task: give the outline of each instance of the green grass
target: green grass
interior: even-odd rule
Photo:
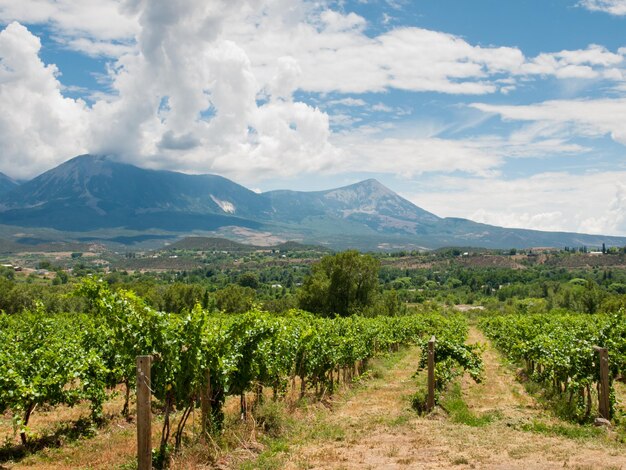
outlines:
[[[500,414],[496,412],[488,412],[479,415],[470,410],[462,397],[460,384],[455,381],[449,388],[446,394],[443,396],[440,404],[447,412],[452,422],[463,424],[474,427],[483,427],[495,421],[500,418]]]
[[[520,428],[525,431],[552,436],[560,436],[572,439],[585,439],[594,438],[602,435],[606,432],[603,429],[588,425],[580,425],[564,423],[550,424],[535,420],[530,423],[521,424]]]
[[[239,468],[242,470],[262,469],[273,470],[277,470],[283,468],[283,458],[289,450],[289,445],[285,439],[277,438],[267,439],[265,443],[266,449],[254,460],[247,461],[241,464]]]

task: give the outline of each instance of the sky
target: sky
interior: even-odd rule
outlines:
[[[145,168],[220,174],[259,192],[274,189],[322,190],[373,177],[419,206],[443,217],[461,217],[499,226],[626,236],[626,0],[342,0],[0,0],[0,171],[16,179],[27,180],[81,153],[105,154]]]

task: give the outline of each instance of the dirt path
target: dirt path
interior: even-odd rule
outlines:
[[[626,469],[626,446],[614,443],[604,436],[581,439],[573,439],[521,430],[521,423],[530,422],[545,414],[515,379],[514,373],[501,364],[499,356],[479,330],[472,328],[470,340],[486,344],[485,356],[485,381],[481,384],[471,384],[463,379],[464,396],[469,408],[475,412],[498,411],[500,418],[482,427],[474,427],[454,423],[442,412],[423,418],[418,417],[410,408],[409,396],[416,391],[416,381],[411,377],[415,370],[418,351],[413,349],[381,378],[370,381],[344,401],[336,404],[335,410],[326,417],[327,425],[340,430],[328,438],[321,437],[294,446],[284,467],[290,469],[422,469],[445,468],[526,469],[576,468],[581,469]]]

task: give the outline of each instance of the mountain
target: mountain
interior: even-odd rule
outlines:
[[[0,172],[0,195],[10,191],[16,187],[20,185],[18,183],[3,173]]]
[[[83,155],[72,159],[3,195],[0,199],[0,222],[5,224],[27,226],[41,226],[70,231],[85,231],[108,227],[123,227],[136,230],[155,228],[169,230],[190,230],[197,229],[212,230],[224,225],[235,225],[257,229],[259,223],[251,221],[252,216],[261,216],[269,211],[268,203],[255,193],[225,178],[213,175],[189,175],[173,172],[142,169],[132,165],[117,162],[107,157]]]
[[[274,191],[258,194],[228,179],[214,175],[189,175],[175,172],[150,170],[119,162],[112,157],[84,155],[74,158],[29,181],[0,194],[0,225],[50,228],[65,232],[66,238],[76,240],[135,241],[146,238],[158,240],[194,233],[226,235],[252,243],[261,235],[338,248],[354,247],[361,249],[435,248],[445,246],[469,246],[495,248],[546,246],[577,246],[626,245],[626,238],[502,228],[456,218],[441,218],[424,210],[372,179],[340,188],[317,192]],[[106,231],[108,238],[100,238]]]
[[[440,218],[420,208],[403,198],[373,179],[369,179],[355,184],[340,188],[317,192],[277,191],[272,191],[262,194],[270,200],[274,219],[285,222],[300,223],[307,219],[321,218],[352,222],[364,225],[375,231],[380,231],[404,233],[418,233],[423,225],[427,225],[439,222]]]

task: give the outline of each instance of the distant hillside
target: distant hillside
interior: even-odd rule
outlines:
[[[253,251],[259,248],[258,246],[244,244],[223,238],[207,237],[187,237],[167,246],[167,250],[180,250],[203,251],[227,251],[231,252],[246,251]]]
[[[298,242],[292,241],[288,241],[268,248],[279,251],[314,251],[323,252],[332,251],[327,248],[322,246],[317,245],[313,245],[303,244]]]
[[[66,252],[73,251],[80,252],[89,250],[91,246],[87,244],[71,241],[66,242],[32,239],[19,238],[15,240],[0,239],[0,253],[39,252]]]
[[[0,253],[13,253],[21,251],[26,247],[23,245],[21,245],[9,240],[1,239],[0,240]]]
[[[310,250],[321,251],[328,251],[327,248],[311,245],[306,245],[293,241],[289,241],[273,246],[261,246],[239,243],[225,238],[209,237],[187,237],[167,246],[168,250],[212,251],[245,252],[260,250],[295,251],[306,251]]]

